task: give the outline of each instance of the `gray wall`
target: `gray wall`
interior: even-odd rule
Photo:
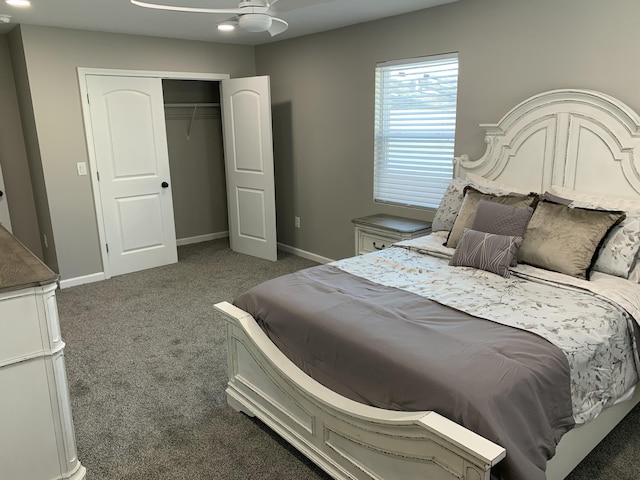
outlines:
[[[36,128],[28,75],[20,28],[14,28],[9,35],[9,44],[21,120],[34,200],[36,208],[37,227],[40,234],[42,257],[43,261],[54,271],[59,272],[55,248],[55,241],[53,233],[45,182],[44,172],[40,157],[40,153]],[[47,248],[44,247],[43,237],[48,239]]]
[[[77,67],[149,70],[171,72],[227,73],[234,77],[255,75],[255,64],[253,47],[104,33],[34,26],[21,26],[19,35],[11,33],[17,49],[23,49],[25,81],[16,86],[21,90],[28,88],[33,108],[33,125],[25,130],[30,160],[39,158],[44,181],[34,183],[34,192],[37,198],[45,190],[51,222],[51,234],[55,242],[55,258],[49,257],[45,248],[45,259],[49,258],[48,264],[56,266],[63,279],[74,278],[102,271],[102,267],[90,176],[77,176],[75,162],[88,162],[78,83]],[[47,234],[47,226],[41,222],[41,232]],[[18,54],[12,56],[15,65],[20,59]],[[46,207],[38,205],[39,214]]]
[[[41,245],[35,206],[25,146],[23,139],[23,133],[10,55],[8,35],[0,35],[0,163],[5,181],[6,195],[5,199],[9,199],[9,205],[13,234],[35,254],[42,258]]]
[[[102,271],[90,178],[76,176],[74,163],[87,160],[76,67],[88,67],[226,73],[232,76],[270,75],[272,89],[278,230],[278,242],[333,259],[353,255],[353,234],[351,218],[381,212],[430,219],[432,211],[376,205],[372,202],[374,70],[377,61],[458,51],[460,62],[456,153],[477,157],[484,152],[483,132],[477,124],[497,121],[516,103],[544,90],[567,87],[590,88],[613,95],[640,112],[640,97],[637,86],[640,70],[636,49],[636,22],[640,15],[640,4],[634,0],[611,0],[605,3],[580,0],[463,0],[424,11],[328,32],[256,47],[226,45],[29,26],[24,26],[8,35],[40,232],[51,237],[43,255],[50,265],[58,266],[63,278],[72,278]],[[301,216],[301,229],[294,229],[294,216]]]
[[[256,47],[257,75],[271,75],[279,241],[329,258],[340,258],[353,255],[353,232],[350,220],[354,217],[382,212],[430,220],[433,212],[380,205],[373,203],[373,166],[374,68],[378,61],[459,51],[460,69],[455,154],[467,153],[476,158],[484,152],[483,132],[478,123],[496,122],[515,104],[534,94],[551,89],[570,87],[593,89],[615,96],[640,112],[640,64],[637,60],[637,20],[640,16],[640,3],[634,0],[613,0],[606,2],[575,0],[462,0],[419,12],[291,40]],[[301,216],[301,229],[294,229],[294,216]]]

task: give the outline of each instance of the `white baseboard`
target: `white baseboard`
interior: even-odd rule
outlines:
[[[104,272],[99,272],[93,274],[62,280],[60,282],[60,288],[62,289],[89,283],[105,280],[106,276]],[[290,246],[278,242],[278,248],[284,251],[316,262],[322,264],[326,264],[334,261],[334,260]],[[223,238],[228,237],[228,232],[221,232],[212,234],[180,239],[177,240],[177,245],[185,245]]]
[[[302,250],[298,248],[287,245],[278,242],[278,248],[286,252],[317,262],[321,264],[326,264],[334,261],[335,260],[325,257]]]
[[[61,289],[99,281],[105,280],[106,276],[103,271],[98,273],[96,273],[64,280],[60,280],[60,287]]]
[[[229,236],[229,231],[220,232],[209,234],[201,235],[197,236],[178,239],[176,241],[177,246],[180,246],[197,243],[214,240],[222,238],[225,238]]]

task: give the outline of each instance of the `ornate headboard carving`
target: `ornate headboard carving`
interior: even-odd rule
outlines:
[[[625,104],[612,97],[595,91],[572,89],[563,89],[541,93],[526,100],[512,109],[496,124],[480,124],[486,131],[485,141],[487,148],[483,156],[476,160],[470,160],[467,155],[454,158],[454,176],[463,178],[470,172],[520,188],[541,192],[554,185],[586,192],[611,194],[633,197],[640,195],[640,116]]]

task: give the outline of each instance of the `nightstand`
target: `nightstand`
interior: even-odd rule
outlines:
[[[369,216],[352,219],[355,230],[355,248],[356,254],[361,254],[383,249],[398,241],[411,239],[429,234],[431,231],[431,223],[429,222],[383,214],[378,214]]]

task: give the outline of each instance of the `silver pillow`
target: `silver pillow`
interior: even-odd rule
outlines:
[[[528,207],[537,200],[537,194],[523,195],[521,194],[497,195],[483,193],[472,187],[468,186],[465,189],[465,196],[453,226],[446,242],[446,246],[450,248],[456,248],[459,241],[465,228],[471,228],[474,219],[476,214],[478,204],[481,200],[521,207]]]
[[[518,248],[522,241],[522,237],[514,236],[497,235],[468,229],[464,229],[463,233],[452,258],[449,264],[453,266],[463,266],[472,267],[498,274],[506,278],[510,277],[510,272],[509,268],[512,262],[513,258],[517,256]]]
[[[638,253],[640,249],[640,210],[626,211],[626,218],[610,230],[597,253],[592,270],[628,279],[636,263]],[[640,204],[636,200],[613,197],[599,197],[594,195],[593,202],[584,201],[589,198],[589,194],[580,194],[584,200],[574,201],[546,192],[541,197],[541,199],[570,206],[572,208],[582,208],[596,210],[616,210],[616,206],[637,208]],[[612,205],[608,209],[607,205]]]
[[[464,199],[465,187],[473,183],[468,180],[454,178],[448,186],[432,221],[432,232],[443,231],[451,231]],[[490,182],[486,185],[473,185],[479,191],[495,195],[506,195],[511,193],[501,188],[495,187],[490,184],[495,182]],[[477,179],[479,177],[473,176]]]
[[[523,241],[518,254],[518,261],[561,273],[588,280],[590,271],[601,242],[612,228],[625,218],[624,212],[616,212],[575,208],[570,208],[564,205],[542,201],[537,205],[526,230]]]

